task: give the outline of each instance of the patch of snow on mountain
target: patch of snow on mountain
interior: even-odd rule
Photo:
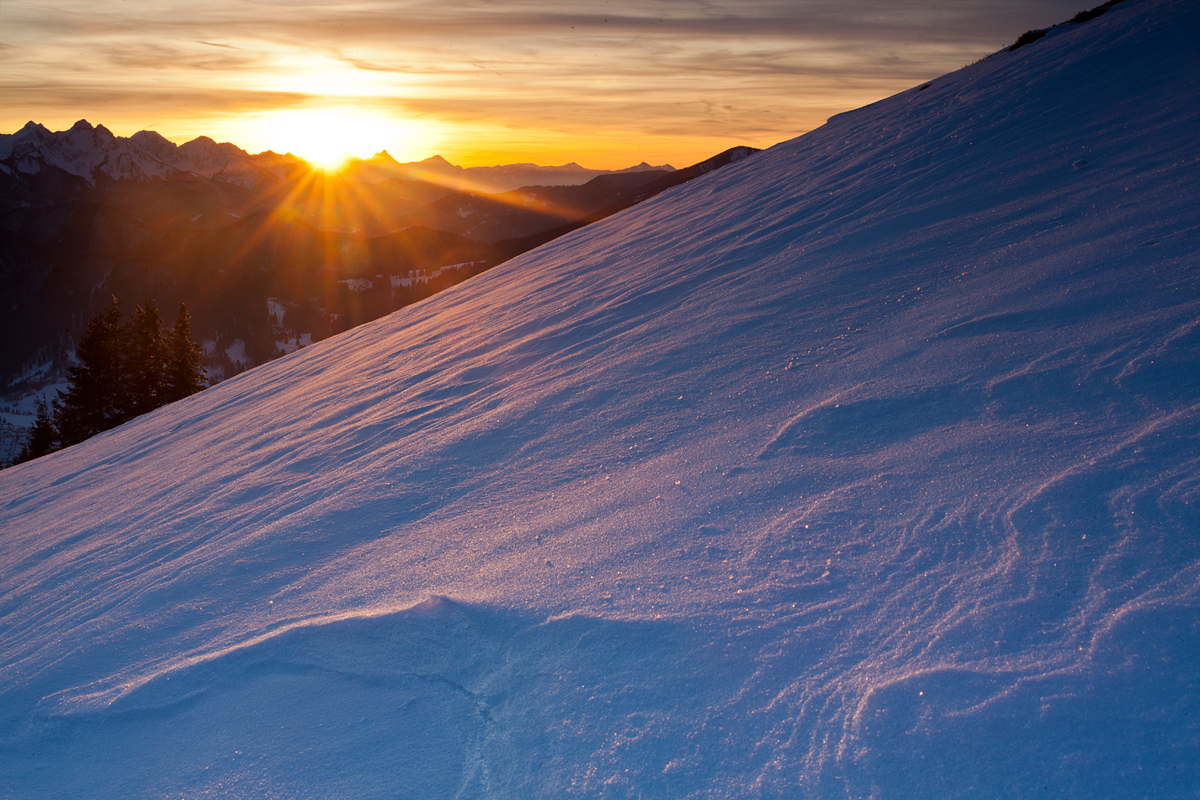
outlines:
[[[247,360],[245,349],[245,342],[240,339],[235,339],[229,346],[225,348],[225,356],[232,362],[239,363],[245,363]]]
[[[270,151],[253,156],[229,143],[218,144],[204,136],[178,147],[155,132],[141,131],[128,138],[115,136],[103,126],[93,126],[85,120],[79,120],[70,130],[53,133],[32,121],[16,134],[0,136],[0,158],[14,161],[18,172],[36,174],[47,165],[84,178],[93,184],[101,176],[116,180],[143,180],[172,177],[182,172],[250,187],[263,185],[285,177],[299,163],[297,159],[281,156]]]
[[[1200,777],[1200,297],[1200,154],[1195,3],[1130,0],[1088,24],[1057,27],[1039,41],[875,104],[578,231],[413,306],[250,371],[63,452],[0,473],[0,763],[7,797],[189,797],[656,798],[1195,797]]]

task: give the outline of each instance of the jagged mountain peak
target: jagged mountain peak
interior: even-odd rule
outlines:
[[[417,162],[411,162],[407,164],[401,164],[402,167],[411,167],[435,170],[441,172],[460,172],[463,168],[452,163],[439,154],[436,154],[427,158]]]
[[[66,131],[52,133],[39,124],[31,122],[15,135],[0,135],[0,159],[11,159],[15,173],[36,172],[48,167],[81,177],[93,184],[100,177],[115,180],[146,180],[188,173],[247,186],[273,184],[302,165],[299,159],[283,159],[273,152],[252,156],[231,143],[218,143],[204,135],[178,147],[156,132],[143,130],[127,138],[116,136],[103,125],[94,125],[82,118]]]
[[[129,138],[134,141],[141,142],[159,144],[165,143],[175,148],[176,145],[168,140],[156,131],[148,130],[140,130]]]

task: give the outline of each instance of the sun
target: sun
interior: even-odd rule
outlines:
[[[368,157],[385,149],[395,156],[403,156],[424,149],[429,137],[416,123],[356,109],[320,108],[308,108],[267,112],[255,121],[258,140],[270,143],[269,148],[278,152],[291,152],[324,171],[335,171],[349,159]]]

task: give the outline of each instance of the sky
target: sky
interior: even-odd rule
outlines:
[[[686,166],[737,144],[767,147],[818,127],[831,115],[870,103],[979,59],[1011,42],[1023,31],[1060,22],[1100,0],[591,0],[373,0],[337,3],[308,0],[147,0],[143,2],[77,0],[0,0],[0,132],[13,133],[31,119],[58,131],[82,118],[125,136],[146,128],[179,143],[204,135],[257,152],[269,149],[316,158],[335,150],[365,157],[384,149],[403,162],[438,154],[465,166],[532,161],[543,164],[577,162],[592,168],[618,168],[641,162]]]

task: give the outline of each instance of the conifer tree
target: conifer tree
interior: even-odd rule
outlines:
[[[190,316],[182,303],[173,329],[167,333],[154,300],[148,300],[141,306],[137,306],[128,324],[123,324],[119,301],[113,296],[111,306],[89,322],[76,348],[76,364],[68,369],[68,390],[53,401],[53,414],[41,402],[37,421],[19,460],[26,460],[75,444],[161,406],[200,391],[206,385],[200,348],[191,338]]]
[[[125,387],[123,398],[126,417],[131,418],[151,411],[164,404],[162,397],[167,357],[165,329],[155,301],[151,299],[136,307],[126,331],[124,359]]]
[[[166,349],[166,366],[164,378],[162,399],[164,403],[174,402],[196,393],[204,388],[206,376],[202,364],[201,349],[192,339],[190,317],[185,305],[181,303],[175,324],[167,338]]]
[[[74,444],[119,424],[127,419],[123,391],[123,375],[122,342],[124,329],[121,323],[122,314],[118,300],[114,295],[110,307],[89,322],[76,348],[77,363],[68,370],[69,385],[65,396],[55,400],[55,420],[62,446]]]
[[[15,463],[22,463],[42,456],[60,449],[59,437],[57,429],[48,407],[44,399],[39,399],[37,405],[37,414],[27,439]]]

